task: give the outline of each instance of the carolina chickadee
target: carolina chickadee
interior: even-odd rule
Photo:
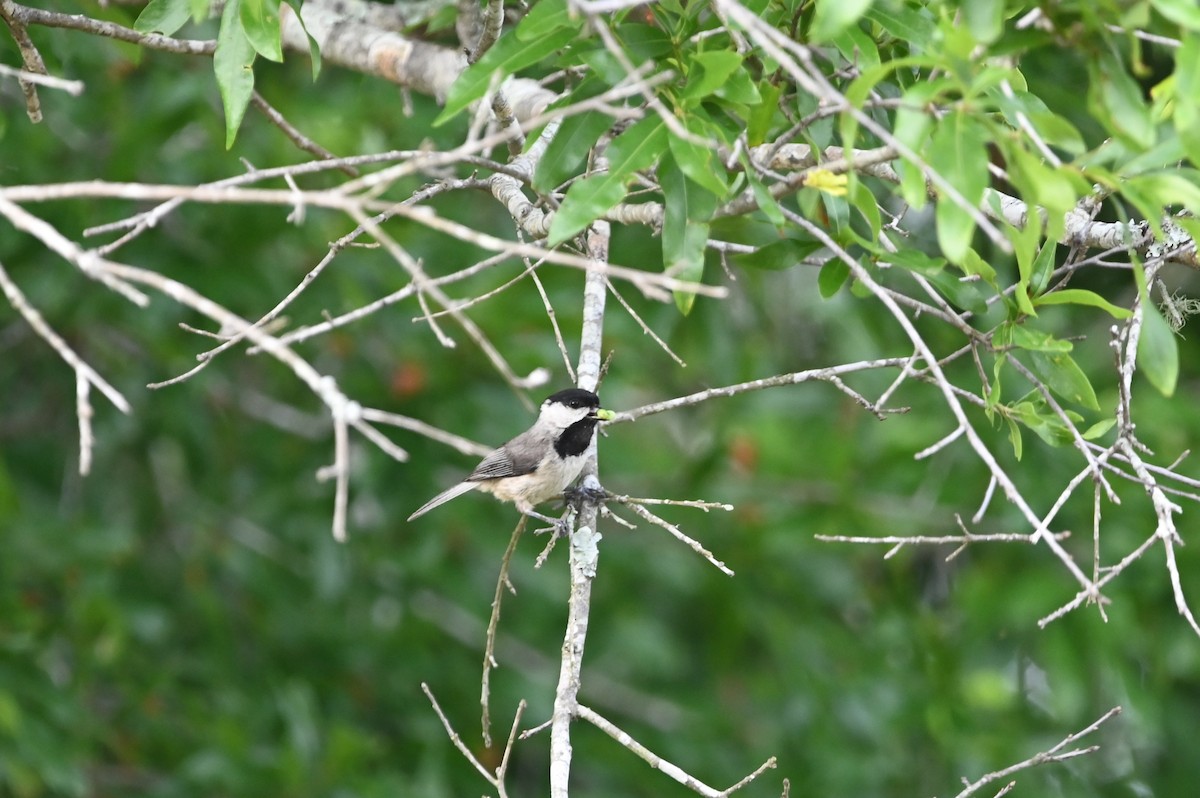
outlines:
[[[614,417],[612,411],[601,409],[598,396],[591,391],[573,388],[554,393],[543,401],[538,418],[531,428],[511,440],[484,458],[465,480],[432,498],[409,517],[409,522],[436,507],[473,489],[491,493],[499,500],[513,502],[522,514],[553,521],[533,511],[533,506],[562,495],[564,491],[580,474],[584,465],[586,452],[594,438],[596,423]]]

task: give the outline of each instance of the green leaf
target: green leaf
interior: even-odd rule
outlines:
[[[959,265],[966,277],[978,277],[995,289],[997,286],[995,269],[977,253],[973,249],[969,249]]]
[[[850,202],[869,224],[872,239],[878,239],[882,226],[882,218],[877,199],[863,181],[854,178],[850,186],[849,195]]]
[[[1088,95],[1088,104],[1090,112],[1113,133],[1131,146],[1146,150],[1155,144],[1156,130],[1140,86],[1128,73],[1118,58],[1110,53],[1104,53],[1099,60],[1089,64],[1090,83]]]
[[[240,16],[244,32],[248,40],[258,54],[274,62],[283,62],[279,13],[279,0],[240,0]]]
[[[1080,435],[1086,440],[1094,440],[1100,438],[1116,425],[1116,418],[1106,418],[1095,423]]]
[[[724,179],[725,169],[716,157],[716,153],[714,147],[707,147],[676,135],[668,130],[668,142],[669,148],[681,170],[693,181],[702,186],[715,195],[723,198],[728,192],[729,188]],[[683,120],[689,132],[694,132],[689,118]]]
[[[1099,405],[1093,389],[1087,378],[1071,356],[1064,352],[1049,352],[1034,350],[1030,352],[1030,360],[1034,370],[1041,378],[1050,390],[1067,400],[1092,410],[1099,410]]]
[[[569,9],[565,0],[541,0],[533,5],[514,30],[513,35],[516,40],[522,42],[535,42],[565,29],[577,31],[581,24],[581,19]]]
[[[1200,187],[1179,173],[1165,171],[1132,177],[1122,185],[1122,193],[1127,189],[1134,194],[1145,197],[1143,212],[1156,211],[1147,215],[1156,220],[1165,206],[1180,206],[1194,214],[1200,213]]]
[[[782,271],[798,265],[802,260],[820,249],[822,245],[815,240],[786,238],[759,248],[752,253],[738,254],[733,257],[734,262],[743,267],[772,271]]]
[[[1015,242],[1015,250],[1019,273],[1019,278],[1012,297],[1020,313],[1034,317],[1038,315],[1031,298],[1037,295],[1041,289],[1031,286],[1031,279],[1039,268],[1044,268],[1043,261],[1048,258],[1050,268],[1053,268],[1055,244],[1054,240],[1048,240],[1037,255],[1033,256],[1032,249],[1040,238],[1040,232],[1037,225],[1027,223],[1024,229],[1020,231],[1010,228],[1009,238]],[[1044,288],[1044,282],[1040,284]]]
[[[985,404],[985,411],[990,421],[993,416],[992,411],[998,406],[1002,398],[1003,388],[1002,374],[1004,365],[1007,361],[1007,355],[1001,352],[995,359],[993,366],[993,379],[984,394]]]
[[[1043,100],[1038,96],[1022,89],[1015,89],[1010,95],[1003,92],[995,91],[991,92],[988,99],[996,104],[1011,128],[1021,127],[1022,123],[1019,117],[1023,114],[1041,138],[1048,144],[1077,156],[1086,150],[1086,145],[1081,135],[1072,123],[1063,117],[1051,112]]]
[[[900,185],[901,195],[905,203],[915,210],[923,209],[928,201],[928,197],[926,180],[922,170],[913,164],[906,161],[896,162],[896,169],[901,179]]]
[[[1134,274],[1139,296],[1139,305],[1143,314],[1141,332],[1138,343],[1138,366],[1154,387],[1167,397],[1172,396],[1178,380],[1179,364],[1178,344],[1173,331],[1151,299],[1145,272],[1140,262],[1134,262]]]
[[[989,44],[998,38],[1002,30],[1005,4],[1003,0],[969,0],[961,5],[961,10],[966,20],[967,26],[975,40],[980,43]]]
[[[667,132],[663,121],[656,115],[650,115],[627,129],[612,141],[605,154],[609,163],[609,174],[625,179],[636,171],[650,167],[667,149]]]
[[[572,184],[552,220],[548,238],[548,246],[554,246],[576,235],[624,199],[626,191],[624,181],[610,179],[609,175],[601,174],[580,179]]]
[[[946,258],[930,256],[919,250],[905,248],[889,255],[887,261],[892,264],[911,270],[926,277],[930,277],[942,272],[947,264]]]
[[[1183,27],[1193,30],[1200,30],[1200,9],[1194,0],[1152,0],[1153,7],[1165,18]]]
[[[1013,446],[1015,459],[1020,461],[1023,453],[1023,445],[1022,436],[1019,425],[1010,417],[1005,418],[1008,426],[1011,445]]]
[[[256,54],[245,33],[240,19],[240,0],[229,0],[224,8],[213,61],[215,74],[224,107],[226,123],[226,147],[231,149],[251,98],[254,86],[253,64]]]
[[[641,63],[647,61],[655,61],[673,52],[674,45],[668,32],[657,26],[638,23],[627,23],[616,27],[617,38],[624,46],[635,63]],[[612,84],[626,76],[623,68],[619,74],[614,74]]]
[[[301,6],[302,0],[284,0],[293,10],[295,18],[299,23],[304,31],[308,41],[309,52],[312,65],[312,78],[315,82],[319,76],[322,62],[321,61],[320,46],[313,35],[308,30],[301,13]]]
[[[533,178],[533,187],[540,192],[546,192],[554,189],[571,177],[580,173],[580,168],[600,137],[612,124],[611,116],[599,111],[587,111],[581,114],[570,116],[563,120],[557,133],[551,141],[536,167]]]
[[[696,53],[690,59],[687,75],[688,79],[680,97],[688,101],[698,101],[712,94],[726,82],[734,72],[742,66],[742,55],[734,51],[718,50]]]
[[[1175,56],[1175,108],[1173,120],[1177,134],[1192,163],[1200,166],[1200,34],[1189,33],[1183,37]]]
[[[1023,282],[1019,282],[1017,287],[1013,294],[1013,298],[1020,314],[1032,317],[1037,317],[1038,315],[1030,297],[1027,287]]]
[[[818,287],[820,295],[827,299],[835,295],[845,283],[850,275],[850,269],[841,259],[833,259],[822,266],[818,275]]]
[[[877,44],[873,38],[859,26],[849,26],[832,39],[832,43],[849,63],[855,63],[861,70],[870,69],[881,65],[881,60]]]
[[[1038,253],[1032,264],[1032,270],[1028,278],[1029,289],[1036,296],[1046,290],[1056,265],[1057,242],[1048,239]]]
[[[872,6],[872,0],[816,0],[815,12],[809,34],[810,39],[816,42],[824,42],[833,38],[847,27],[857,22]]]
[[[909,8],[902,4],[876,3],[864,15],[897,39],[921,49],[927,48],[936,32],[935,26],[928,14]]]
[[[901,97],[901,103],[896,112],[893,134],[899,141],[915,151],[920,151],[933,124],[933,117],[927,106],[937,98],[943,90],[949,87],[949,81],[923,81],[908,88]]]
[[[1177,383],[1179,370],[1179,358],[1177,338],[1153,302],[1147,300],[1144,291],[1141,306],[1143,314],[1142,328],[1138,344],[1138,363],[1139,369],[1156,389],[1166,397],[1172,397]]]
[[[1047,144],[1059,148],[1072,155],[1079,155],[1087,151],[1087,146],[1081,134],[1075,126],[1065,118],[1047,110],[1040,113],[1032,113],[1027,116],[1034,128]]]
[[[849,229],[850,216],[848,203],[843,198],[821,191],[819,195],[821,203],[825,211],[825,215],[828,219],[830,229],[836,239],[840,240]]]
[[[752,147],[760,145],[765,141],[774,119],[779,110],[779,101],[782,94],[782,87],[763,80],[760,85],[759,90],[761,101],[752,107],[747,122],[747,143]]]
[[[1020,228],[1001,222],[1000,226],[1012,245],[1020,276],[1019,281],[1023,290],[1029,291],[1029,277],[1042,239],[1038,225],[1027,224]]]
[[[159,33],[169,37],[177,32],[191,18],[191,9],[189,0],[151,0],[138,16],[134,24],[134,29],[142,33]]]
[[[689,179],[680,168],[673,157],[667,156],[659,164],[658,175],[664,198],[664,221],[661,235],[664,269],[676,278],[698,283],[703,277],[704,257],[707,244],[710,218],[716,207],[716,197]],[[696,295],[691,292],[675,291],[676,306],[684,314],[689,313]]]
[[[1019,189],[1022,197],[1028,203],[1044,207],[1048,217],[1047,238],[1058,239],[1065,224],[1065,215],[1075,206],[1080,192],[1070,178],[1060,170],[1047,165],[1038,157],[1017,146],[1005,148],[1010,179]]]
[[[452,85],[447,95],[445,106],[433,123],[435,127],[443,124],[484,96],[496,78],[511,75],[540,61],[577,38],[582,18],[572,19],[566,8],[565,0],[542,0],[533,6],[528,15],[511,31],[502,36],[478,61],[466,69]]]
[[[1035,351],[1055,353],[1064,353],[1072,351],[1073,343],[1054,338],[1051,334],[1022,324],[1004,323],[1008,330],[1008,339],[1012,346],[1028,351]]]
[[[627,182],[634,172],[649,167],[662,155],[667,146],[666,128],[658,115],[651,115],[633,125],[612,141],[606,153],[610,167],[606,173],[586,178],[573,184],[565,196],[551,223],[548,240],[548,246],[555,246],[577,234],[623,199]]]
[[[946,263],[945,258],[933,258],[917,250],[906,249],[895,253],[891,253],[881,260],[910,270],[922,275],[953,305],[974,312],[982,312],[986,310],[984,297],[974,282],[965,282],[945,269]]]
[[[587,66],[591,74],[590,76],[599,80],[608,88],[619,84],[628,79],[628,74],[621,65],[620,61],[611,53],[602,49],[595,49],[578,53],[580,61]]]
[[[1033,300],[1035,306],[1039,307],[1049,305],[1074,304],[1089,306],[1101,309],[1117,319],[1126,319],[1131,317],[1132,313],[1128,309],[1114,305],[1096,293],[1085,289],[1062,289],[1046,294],[1040,295]]]
[[[1127,177],[1177,166],[1184,156],[1183,145],[1179,138],[1172,134],[1173,130],[1164,130],[1165,135],[1153,146],[1138,153],[1128,151],[1119,140],[1113,141],[1118,147],[1126,151],[1120,153],[1115,161],[1119,166],[1120,175]]]
[[[1046,410],[1044,404],[1039,400],[1038,405],[1027,401],[1019,403],[1012,408],[1018,420],[1045,442],[1053,446],[1060,446],[1070,444],[1073,440],[1070,430],[1066,427],[1058,416]]]
[[[770,223],[781,229],[786,226],[786,220],[779,206],[777,201],[767,188],[748,167],[743,173],[747,180],[760,210],[766,217]]]
[[[746,109],[759,103],[761,98],[758,88],[746,69],[738,69],[733,72],[726,81],[717,88],[713,95],[729,103],[739,106],[739,115],[745,116]]]
[[[982,126],[961,111],[949,114],[941,120],[933,136],[929,157],[930,165],[956,188],[970,206],[978,208],[988,181],[986,139]],[[942,251],[950,261],[958,263],[966,258],[975,228],[975,222],[970,213],[949,197],[939,196],[936,208],[937,236]]]

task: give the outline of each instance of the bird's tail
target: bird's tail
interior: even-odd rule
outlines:
[[[433,509],[465,493],[478,487],[478,482],[463,481],[457,484],[437,495],[431,499],[408,517],[409,522]]]

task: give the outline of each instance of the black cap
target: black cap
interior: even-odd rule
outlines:
[[[547,397],[545,403],[560,403],[572,408],[591,407],[600,407],[599,397],[593,392],[578,388],[572,388],[559,391]]]

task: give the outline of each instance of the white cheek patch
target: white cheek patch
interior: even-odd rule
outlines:
[[[560,431],[564,430],[572,424],[587,416],[589,412],[587,408],[570,408],[565,405],[555,403],[543,408],[540,415],[539,423],[545,423],[549,428]]]

